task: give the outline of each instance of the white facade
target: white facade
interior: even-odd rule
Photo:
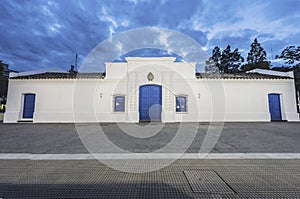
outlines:
[[[281,119],[289,121],[299,121],[299,116],[296,107],[294,80],[288,77],[264,76],[233,76],[227,79],[222,76],[196,78],[195,69],[195,63],[174,62],[175,58],[170,57],[154,58],[131,58],[126,58],[126,62],[106,63],[106,78],[95,78],[91,77],[83,78],[10,78],[9,85],[6,111],[3,122],[12,123],[25,120],[41,123],[56,122],[61,123],[84,122],[127,122],[136,123],[141,120],[140,94],[140,87],[146,85],[156,85],[161,88],[161,103],[160,122],[200,122],[223,121],[271,121],[271,116],[268,98],[268,94],[279,94]],[[24,94],[35,94],[35,98],[33,118],[24,118]],[[183,112],[176,112],[176,99],[179,95],[185,97],[186,102]],[[124,110],[116,111],[116,99],[119,95],[125,98]]]

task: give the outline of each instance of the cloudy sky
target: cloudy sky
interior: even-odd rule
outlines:
[[[79,64],[83,62],[86,56],[99,44],[114,37],[119,34],[136,28],[155,27],[174,30],[184,34],[198,42],[209,55],[213,47],[217,45],[223,49],[229,44],[234,48],[238,48],[246,59],[249,46],[256,36],[267,52],[269,61],[289,45],[300,45],[300,0],[233,0],[121,0],[59,0],[55,1],[45,0],[29,0],[25,1],[15,0],[1,0],[0,15],[0,59],[9,64],[11,69],[21,71],[36,70],[44,68],[60,68],[68,71],[70,65],[74,63],[75,53],[79,55]],[[166,51],[162,50],[156,51],[150,50],[128,53],[134,56],[167,56],[168,53],[172,55],[172,49],[167,46],[169,37],[165,37]],[[273,61],[273,65],[279,64]]]

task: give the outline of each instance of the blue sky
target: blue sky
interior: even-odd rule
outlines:
[[[217,45],[223,49],[229,44],[233,49],[238,47],[245,59],[255,36],[267,52],[269,60],[272,60],[272,52],[274,57],[282,51],[288,45],[300,45],[300,0],[233,0],[127,0],[59,0],[55,1],[41,0],[29,0],[25,1],[1,0],[0,15],[0,59],[9,64],[11,69],[22,71],[34,70],[57,67],[66,70],[74,63],[75,54],[79,54],[79,65],[92,49],[105,40],[110,38],[117,34],[136,28],[151,27],[167,28],[178,31],[194,39],[210,54],[213,47]],[[155,52],[147,50],[131,55],[146,56],[150,52],[149,56],[157,56],[162,55],[166,56],[165,52],[159,51]],[[271,64],[278,65],[275,59]]]

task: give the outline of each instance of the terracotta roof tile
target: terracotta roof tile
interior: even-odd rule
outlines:
[[[12,79],[101,79],[105,77],[105,73],[56,73],[50,72],[52,73],[47,72],[45,73],[28,75],[24,76],[20,76],[9,78]]]
[[[292,79],[291,77],[283,76],[270,75],[257,73],[245,73],[227,74],[209,73],[196,73],[196,78],[199,79]]]
[[[102,79],[104,78],[106,74],[104,73],[61,73],[47,72],[45,73],[20,76],[9,78],[12,79]],[[263,74],[255,73],[246,73],[226,74],[202,73],[196,73],[196,78],[199,79],[293,79],[290,77],[279,76]]]

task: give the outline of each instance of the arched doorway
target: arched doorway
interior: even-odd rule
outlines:
[[[161,121],[162,103],[162,87],[159,85],[143,85],[145,86],[140,86],[139,91],[139,120],[142,121]]]

